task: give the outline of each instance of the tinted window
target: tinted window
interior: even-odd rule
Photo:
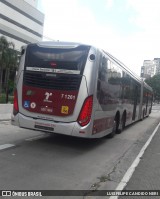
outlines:
[[[40,47],[35,44],[30,44],[32,45],[28,45],[26,53],[25,66],[28,67],[48,68],[64,69],[69,70],[77,70],[81,72],[79,73],[82,73],[85,65],[88,54],[90,47],[88,46],[79,46],[75,48],[70,48],[66,49],[60,48],[48,48]]]

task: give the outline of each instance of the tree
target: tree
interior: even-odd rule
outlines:
[[[7,50],[9,48],[9,44],[4,36],[1,36],[0,39],[0,94],[1,96],[2,88],[2,84],[3,72],[4,67],[5,69],[6,64]]]
[[[145,81],[148,85],[152,87],[154,94],[155,101],[156,100],[160,101],[160,74],[156,74],[158,75],[155,75],[152,77],[145,80]]]
[[[14,45],[12,43],[12,48],[9,48],[8,51],[8,55],[6,61],[6,67],[5,78],[5,82],[6,98],[6,103],[8,103],[8,99],[9,85],[10,74],[11,70],[15,70],[16,72],[18,58],[18,54],[17,53],[14,49]]]
[[[10,75],[10,71],[13,69],[17,70],[16,69],[18,60],[18,53],[16,52],[14,48],[14,44],[12,42],[8,42],[7,39],[3,36],[1,36],[0,39],[0,96],[2,92],[2,87],[4,72],[5,70],[5,82],[6,98],[6,102],[8,102],[8,84]]]

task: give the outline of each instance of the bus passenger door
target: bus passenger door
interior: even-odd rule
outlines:
[[[135,85],[133,95],[134,95],[133,98],[133,111],[132,120],[135,120],[136,116],[137,103],[138,97],[138,87],[139,86]]]

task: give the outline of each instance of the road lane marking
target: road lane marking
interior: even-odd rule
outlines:
[[[123,190],[129,181],[133,174],[141,159],[141,158],[143,155],[145,151],[149,145],[157,131],[160,125],[160,122],[156,127],[155,129],[145,144],[142,148],[138,155],[137,156],[134,161],[125,174],[115,190],[116,191],[123,191]],[[108,199],[117,199],[120,197],[118,196],[112,196]]]
[[[2,150],[16,146],[13,144],[2,144],[4,145],[0,145],[0,150]]]

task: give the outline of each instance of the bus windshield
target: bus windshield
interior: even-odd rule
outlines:
[[[82,74],[84,69],[89,50],[89,48],[91,47],[82,45],[75,48],[65,48],[45,47],[41,47],[35,44],[29,44],[26,52],[25,67],[26,71],[27,69],[34,70],[38,71],[38,67],[40,69],[46,69],[50,68],[52,69],[57,69],[52,71],[55,73],[60,70],[67,71],[72,71],[72,74]],[[32,68],[37,68],[37,70],[36,69]]]

